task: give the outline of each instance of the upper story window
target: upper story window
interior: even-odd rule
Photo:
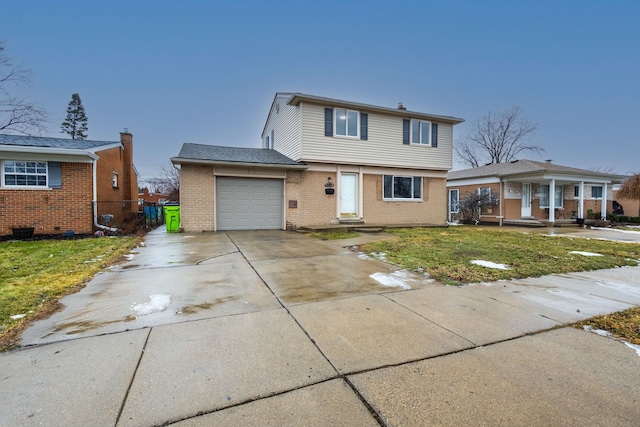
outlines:
[[[115,172],[113,172],[112,177],[112,187],[114,188],[118,188],[118,174]]]
[[[403,119],[403,131],[402,138],[403,144],[409,145],[410,144],[429,146],[434,148],[438,148],[438,124],[432,122],[413,119]]]
[[[427,121],[411,120],[411,144],[418,144],[431,145],[431,139],[432,133],[431,126],[431,122]]]
[[[270,149],[272,148],[271,143],[271,135],[269,134],[265,136],[265,148]]]
[[[335,108],[335,134],[341,136],[355,137],[355,138],[359,137],[359,111]]]
[[[400,176],[384,175],[383,180],[383,198],[389,200],[422,200],[422,177]]]
[[[357,138],[364,140],[368,140],[368,113],[361,112],[342,108],[325,108],[324,126],[325,136],[331,137],[334,136],[342,136],[352,138]]]
[[[592,186],[591,189],[591,198],[596,199],[601,199],[603,194],[603,187],[601,186]]]
[[[3,186],[37,187],[47,187],[47,162],[21,161],[9,161],[5,160],[3,163]]]

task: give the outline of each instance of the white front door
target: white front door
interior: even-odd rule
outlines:
[[[521,217],[524,218],[531,217],[531,200],[532,202],[531,193],[531,183],[522,183],[521,201]]]
[[[341,218],[353,218],[357,217],[357,174],[352,174],[341,174],[340,188]]]

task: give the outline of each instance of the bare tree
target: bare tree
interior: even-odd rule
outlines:
[[[471,167],[477,167],[487,164],[508,162],[514,160],[517,155],[523,152],[545,152],[541,146],[529,142],[529,138],[537,131],[537,124],[531,122],[522,115],[522,110],[518,107],[514,107],[508,110],[500,112],[490,112],[476,121],[472,130],[469,134],[463,136],[456,141],[455,152],[463,162]]]
[[[165,195],[171,200],[179,200],[180,180],[180,172],[171,163],[161,166],[162,177],[149,179],[149,183],[152,187],[151,191]]]
[[[458,218],[461,223],[468,224],[479,224],[481,217],[481,211],[484,209],[491,208],[498,205],[499,201],[497,197],[490,192],[476,191],[464,193],[460,200],[458,208]]]
[[[12,90],[21,90],[22,88],[31,84],[31,70],[23,68],[21,64],[15,64],[14,60],[5,54],[5,41],[0,40],[0,133],[9,133],[13,132],[27,135],[31,135],[35,133],[40,134],[44,132],[47,116],[46,111],[34,103],[24,98],[12,94]]]
[[[640,200],[640,172],[631,176],[624,182],[622,184],[618,192],[617,197],[620,198],[632,200]],[[638,216],[640,216],[640,207],[639,209]]]

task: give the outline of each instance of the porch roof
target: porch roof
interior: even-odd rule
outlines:
[[[550,162],[540,162],[529,160],[517,160],[507,163],[496,163],[474,168],[449,172],[447,181],[466,180],[496,177],[504,180],[523,181],[547,180],[553,177],[568,181],[585,181],[608,182],[615,183],[623,181],[625,176],[576,168],[554,164]]]

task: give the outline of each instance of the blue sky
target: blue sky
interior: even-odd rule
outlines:
[[[153,178],[185,142],[259,148],[262,128],[275,92],[299,92],[391,107],[402,101],[409,110],[460,117],[467,121],[454,129],[455,138],[468,132],[475,120],[488,112],[520,106],[527,118],[540,126],[532,140],[546,149],[546,153],[525,156],[534,160],[552,159],[555,163],[588,169],[605,168],[620,173],[640,172],[640,24],[640,1],[333,1],[114,1],[108,2],[4,0],[0,17],[0,38],[5,40],[8,53],[33,70],[33,86],[23,94],[44,106],[51,116],[47,136],[58,136],[72,92],[80,94],[89,119],[89,139],[118,140],[118,132],[127,127],[134,135],[134,158],[142,180]]]

